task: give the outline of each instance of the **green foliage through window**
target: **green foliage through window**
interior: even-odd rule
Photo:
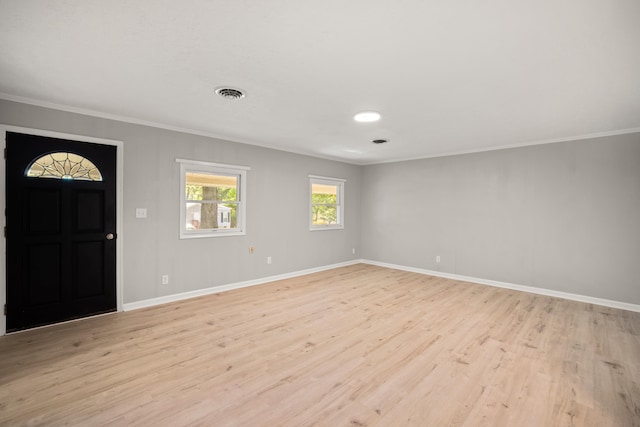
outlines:
[[[314,193],[312,196],[312,223],[315,225],[322,225],[337,224],[337,215],[336,194],[320,194]]]
[[[311,227],[342,226],[342,218],[341,218],[343,182],[339,181],[319,180],[311,179]]]

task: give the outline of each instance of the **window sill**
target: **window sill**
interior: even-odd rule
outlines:
[[[246,235],[246,231],[221,231],[187,232],[181,231],[180,235],[180,239],[188,239],[207,238],[224,237],[237,236],[241,236]]]
[[[308,230],[311,231],[320,231],[335,230],[339,230],[344,229],[344,226],[342,225],[338,225],[340,226],[326,226],[312,227]]]

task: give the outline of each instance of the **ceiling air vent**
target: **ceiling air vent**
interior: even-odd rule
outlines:
[[[386,139],[375,139],[371,141],[372,143],[377,144],[383,144],[388,142],[388,140]]]
[[[241,99],[245,97],[245,93],[241,90],[236,88],[226,87],[220,87],[215,90],[215,93],[222,97],[226,99],[236,100],[237,99]]]

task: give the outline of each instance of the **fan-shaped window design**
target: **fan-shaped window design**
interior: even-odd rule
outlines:
[[[94,181],[102,181],[102,176],[98,168],[89,160],[77,154],[66,152],[56,152],[48,154],[42,156],[33,161],[27,170],[26,176],[30,177]]]

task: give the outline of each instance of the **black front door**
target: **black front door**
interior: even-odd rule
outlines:
[[[6,165],[7,282],[7,331],[13,331],[116,310],[116,147],[112,146],[7,132],[6,137],[7,156]]]

